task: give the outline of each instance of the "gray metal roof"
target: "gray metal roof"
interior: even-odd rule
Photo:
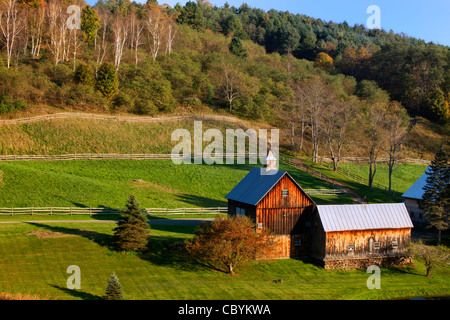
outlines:
[[[229,192],[225,198],[252,205],[257,205],[259,202],[286,173],[288,172],[284,171],[278,171],[274,174],[263,174],[263,168],[253,168],[235,187],[231,192]]]
[[[428,167],[423,175],[402,195],[403,198],[422,199],[424,192],[423,188],[426,184],[426,179],[428,175],[427,172],[429,167]]]
[[[357,230],[383,229],[398,228],[412,228],[413,226],[408,212],[404,203],[396,203],[394,204],[365,204],[343,205],[318,205],[317,207],[320,218],[325,232],[334,231]]]

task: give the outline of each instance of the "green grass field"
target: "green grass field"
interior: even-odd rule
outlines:
[[[206,207],[227,206],[225,195],[252,169],[253,165],[176,165],[170,160],[97,160],[89,161],[33,162],[0,162],[0,168],[3,172],[3,181],[0,185],[0,207],[41,207],[60,206],[65,207],[76,206],[122,208],[131,192],[135,194],[143,207],[149,208]],[[329,184],[292,166],[282,165],[281,169],[287,170],[304,189],[331,188]],[[351,199],[345,195],[312,197],[319,203],[351,203]],[[140,178],[144,182],[133,182]]]
[[[122,286],[125,299],[167,299],[171,300],[188,299],[275,299],[292,300],[313,299],[388,299],[435,296],[448,296],[450,292],[450,268],[446,266],[433,270],[433,278],[426,278],[423,264],[419,262],[409,267],[395,268],[382,268],[381,273],[381,289],[369,290],[366,285],[369,275],[364,270],[342,271],[333,271],[325,270],[306,260],[285,259],[281,260],[267,260],[249,264],[246,269],[239,268],[235,276],[212,270],[189,261],[180,254],[166,249],[169,243],[180,242],[192,237],[193,227],[187,226],[163,226],[153,225],[151,232],[151,252],[143,256],[132,254],[120,254],[108,248],[115,223],[96,223],[46,224],[37,222],[32,224],[0,224],[0,292],[35,294],[42,298],[63,300],[68,299],[99,299],[104,293],[110,274],[116,271]],[[90,235],[72,235],[68,237],[42,239],[27,234],[36,230],[55,231],[66,233],[72,233],[82,230],[92,231]],[[70,265],[78,265],[81,271],[81,290],[67,290],[66,281],[70,275],[65,272]],[[283,283],[275,283],[275,279],[283,279]]]
[[[425,171],[427,167],[426,165],[402,164],[395,165],[392,177],[392,194],[390,197],[384,188],[382,189],[375,186],[371,188],[352,179],[343,174],[335,172],[331,167],[323,164],[315,163],[308,159],[304,159],[305,163],[312,168],[323,173],[329,177],[341,182],[345,184],[354,190],[363,197],[366,197],[369,203],[403,202],[401,195],[415,183]],[[369,169],[368,164],[360,163],[341,163],[341,167],[348,170],[353,173],[363,177],[368,178]],[[373,181],[384,186],[388,187],[388,167],[384,164],[378,164],[376,174]]]

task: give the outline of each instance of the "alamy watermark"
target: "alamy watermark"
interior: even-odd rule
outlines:
[[[223,132],[218,129],[209,129],[203,132],[203,125],[202,121],[194,121],[194,127],[193,138],[190,131],[184,128],[176,129],[172,134],[171,141],[179,143],[172,149],[171,156],[173,163],[178,164],[184,163],[187,164],[200,164],[204,163],[209,165],[216,164],[246,164],[247,158],[249,164],[257,164],[259,159],[261,163],[265,163],[269,151],[268,144],[270,144],[270,150],[276,160],[279,155],[279,129],[270,129],[270,140],[268,137],[268,129],[248,129],[245,131],[242,129],[226,129],[224,140]],[[274,174],[277,170],[269,170],[262,172],[265,174]],[[278,161],[276,161],[276,169],[278,169]],[[204,142],[210,143],[204,147]]]
[[[66,273],[71,274],[68,278],[66,282],[67,288],[72,290],[75,289],[81,289],[81,271],[79,266],[75,265],[72,265],[67,268]]]
[[[381,10],[379,6],[375,5],[371,5],[367,8],[366,12],[367,14],[371,14],[368,18],[366,22],[367,27],[369,30],[376,29],[381,29]]]
[[[366,272],[370,274],[372,274],[367,280],[366,285],[367,283],[367,288],[371,290],[374,289],[381,289],[381,273],[380,268],[376,265],[372,265],[368,267]]]

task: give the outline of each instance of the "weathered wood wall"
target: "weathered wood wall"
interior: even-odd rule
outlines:
[[[310,243],[309,233],[305,229],[309,222],[306,221],[312,211],[313,203],[304,192],[300,190],[287,174],[271,189],[256,207],[256,224],[262,223],[262,228],[271,230],[277,237],[277,252],[272,258],[282,258],[297,257],[308,254]],[[301,244],[294,247],[294,238],[299,238]],[[282,190],[288,190],[288,196],[282,196]]]
[[[366,230],[358,230],[331,232],[326,232],[326,242],[325,253],[326,257],[341,256],[346,256],[350,258],[354,256],[391,255],[398,254],[404,252],[411,239],[411,228],[403,228],[401,229],[388,229]],[[397,241],[398,246],[395,250],[392,246],[393,241]],[[379,242],[379,249],[374,248],[374,242]],[[354,243],[354,250],[349,251],[349,245]]]

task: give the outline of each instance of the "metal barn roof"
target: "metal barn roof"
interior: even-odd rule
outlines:
[[[424,192],[423,188],[426,184],[427,172],[429,167],[428,167],[423,175],[402,195],[403,198],[422,199],[423,194]]]
[[[357,230],[400,228],[412,228],[413,226],[408,212],[404,203],[398,203],[394,204],[366,204],[344,205],[318,205],[317,207],[320,218],[325,232],[334,231]]]
[[[259,202],[286,173],[288,172],[284,171],[278,171],[274,174],[263,174],[263,168],[253,168],[235,187],[232,191],[227,194],[226,199],[232,200],[253,205],[257,205]]]

